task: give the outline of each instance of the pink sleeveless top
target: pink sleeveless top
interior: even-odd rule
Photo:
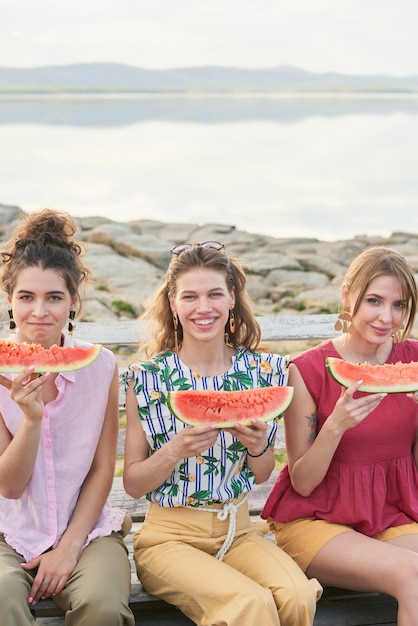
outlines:
[[[37,458],[32,476],[22,496],[18,499],[8,499],[0,496],[0,532],[8,543],[28,561],[50,548],[55,547],[66,529],[77,502],[81,487],[91,466],[101,432],[108,399],[108,389],[114,373],[115,357],[109,350],[102,348],[100,355],[93,363],[81,370],[59,374],[56,379],[58,393],[56,399],[44,406],[41,436]],[[108,535],[121,528],[125,512],[111,507],[107,502],[86,541],[85,546],[94,538]],[[21,420],[21,411],[16,403],[10,399],[8,390],[0,385],[0,412],[7,427],[13,436]],[[75,346],[91,345],[80,341],[74,341]]]
[[[292,488],[287,465],[280,473],[262,512],[263,519],[270,517],[279,522],[288,522],[302,518],[320,519],[349,525],[361,533],[372,536],[387,528],[418,521],[418,472],[411,451],[417,431],[418,405],[404,393],[387,395],[376,409],[357,426],[345,432],[335,453],[325,478],[308,497],[301,496]],[[292,359],[301,374],[318,410],[318,431],[322,428],[325,421],[332,411],[341,392],[341,387],[326,370],[325,361],[327,356],[339,357],[330,340]],[[387,363],[418,361],[418,341],[406,340],[393,346]]]

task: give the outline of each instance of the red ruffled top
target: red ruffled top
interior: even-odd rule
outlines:
[[[345,432],[335,453],[326,476],[308,497],[300,496],[291,485],[287,465],[282,469],[262,511],[262,518],[272,517],[277,522],[288,522],[302,518],[321,519],[337,523],[348,524],[358,531],[369,536],[373,536],[385,529],[418,520],[418,471],[412,455],[412,448],[417,431],[418,405],[404,393],[387,394],[375,410],[366,417],[361,423]],[[331,413],[341,393],[341,387],[326,370],[325,359],[329,356],[341,358],[330,340],[292,359],[301,373],[318,410],[318,432]],[[395,343],[387,363],[418,361],[418,341],[407,340],[400,343]]]

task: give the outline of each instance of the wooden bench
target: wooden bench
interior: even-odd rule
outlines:
[[[322,598],[318,603],[314,626],[375,626],[396,624],[397,604],[393,597],[375,593],[361,593],[329,587],[325,589]],[[133,529],[126,539],[132,570],[132,583],[130,605],[135,616],[136,624],[163,625],[178,626],[192,624],[179,610],[144,591],[136,576],[132,555],[132,536],[143,520],[147,505],[145,498],[135,500],[124,492],[121,476],[115,476],[109,501],[115,506],[126,509],[133,521]],[[334,328],[336,314],[322,315],[268,316],[258,318],[261,327],[263,340],[267,343],[282,342],[279,352],[292,352],[291,347],[294,340],[313,343],[336,335]],[[81,323],[77,325],[76,334],[78,338],[108,346],[118,354],[121,348],[134,349],[142,335],[142,328],[134,321],[122,321],[115,323],[104,324],[98,323]],[[64,624],[63,611],[50,599],[39,602],[33,609],[33,614],[36,620],[43,624]],[[259,485],[249,494],[249,505],[251,516],[256,520],[260,513],[266,498],[277,476],[276,470],[268,482]],[[280,427],[276,443],[276,449],[285,449],[283,429]],[[118,455],[123,456],[124,437],[125,432],[122,428],[119,433]],[[120,402],[123,409],[124,395],[121,389]],[[119,370],[125,369],[122,361]]]

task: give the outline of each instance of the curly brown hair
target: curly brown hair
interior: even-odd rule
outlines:
[[[90,271],[80,258],[86,253],[85,245],[75,239],[76,227],[74,219],[69,214],[50,209],[44,209],[28,215],[22,214],[16,224],[14,232],[1,255],[3,263],[1,274],[1,287],[10,297],[13,293],[19,272],[28,267],[37,267],[56,270],[64,279],[69,292],[72,297],[76,296],[80,307],[80,285],[90,277]]]

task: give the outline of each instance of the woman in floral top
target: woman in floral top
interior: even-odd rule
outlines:
[[[224,246],[217,242],[177,245],[172,251],[170,264],[164,282],[144,316],[152,325],[148,340],[139,353],[140,362],[131,365],[127,380],[127,430],[124,479],[125,489],[134,499],[146,495],[150,502],[145,522],[134,538],[134,555],[139,578],[148,591],[179,607],[193,622],[202,626],[256,624],[290,626],[311,626],[321,588],[316,579],[308,580],[293,560],[264,536],[265,530],[250,521],[246,496],[253,485],[268,479],[274,467],[274,443],[277,425],[254,419],[251,426],[236,424],[231,428],[220,430],[214,424],[191,427],[176,419],[167,406],[167,395],[170,390],[201,389],[230,391],[287,384],[287,359],[279,355],[259,352],[260,329],[252,313],[245,287],[246,279],[241,266],[227,255]]]

